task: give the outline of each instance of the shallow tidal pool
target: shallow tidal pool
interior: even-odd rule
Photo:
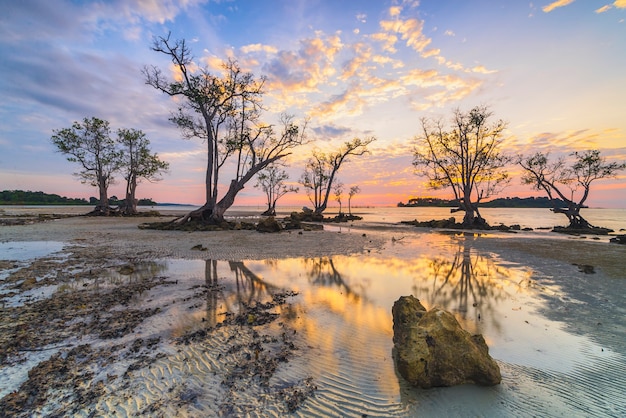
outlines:
[[[168,280],[135,294],[129,304],[133,308],[154,309],[154,313],[135,326],[132,337],[141,339],[138,352],[146,347],[145,341],[155,341],[157,356],[131,367],[113,362],[98,366],[92,378],[103,382],[102,396],[76,415],[125,414],[197,416],[240,414],[255,416],[282,416],[286,410],[297,416],[626,416],[626,345],[624,323],[624,282],[599,275],[588,275],[563,265],[559,275],[536,260],[513,261],[504,254],[487,253],[474,247],[476,236],[423,234],[391,240],[383,250],[347,256],[266,260],[196,260],[167,259],[110,269],[104,277],[83,279],[77,288],[109,289],[159,277]],[[454,313],[465,330],[483,335],[502,372],[502,384],[492,387],[464,386],[426,390],[409,387],[394,369],[391,309],[395,300],[404,295],[415,295],[427,308],[439,306]],[[236,357],[243,353],[248,365],[265,358],[270,369],[264,381],[265,369],[243,370]],[[95,347],[105,345],[102,338],[89,337],[84,340]],[[248,312],[239,324],[233,328],[233,317]],[[258,389],[250,389],[251,379],[262,379]],[[0,382],[15,391],[18,381]],[[117,340],[130,345],[130,335]],[[250,310],[250,307],[268,306],[267,310]],[[287,410],[281,402],[295,402]],[[47,410],[54,411],[54,400]]]

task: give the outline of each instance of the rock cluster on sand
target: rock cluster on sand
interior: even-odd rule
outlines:
[[[274,217],[270,216],[261,220],[256,226],[256,230],[259,232],[263,232],[270,233],[280,232],[283,228],[282,226]]]
[[[403,296],[395,302],[392,310],[394,323],[393,327],[394,335],[395,358],[398,371],[413,386],[425,388],[473,383],[487,386],[499,384],[501,380],[500,370],[497,364],[491,357],[482,335],[472,335],[463,329],[451,313],[434,307],[428,312],[414,296]]]

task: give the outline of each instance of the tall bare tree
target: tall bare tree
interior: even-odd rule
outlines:
[[[574,158],[568,166],[564,158],[560,158],[550,161],[548,153],[539,152],[526,157],[520,157],[519,163],[525,171],[521,182],[532,185],[534,189],[544,191],[553,204],[552,210],[556,213],[562,213],[569,219],[569,228],[580,229],[585,229],[594,227],[580,215],[580,211],[583,207],[589,195],[592,182],[605,178],[613,177],[620,171],[626,169],[626,163],[608,162],[600,154],[600,150],[588,150],[583,152],[574,152],[569,155]],[[558,207],[557,202],[559,197],[568,207]]]
[[[422,134],[415,139],[416,143],[413,163],[416,168],[416,174],[427,177],[429,189],[451,188],[455,198],[459,203],[459,210],[465,211],[463,222],[464,227],[473,227],[485,225],[485,221],[480,215],[478,207],[480,201],[497,193],[508,183],[509,177],[504,167],[512,160],[501,152],[504,130],[507,124],[501,120],[489,123],[492,113],[484,106],[478,106],[467,112],[455,110],[450,128],[446,131],[442,120],[433,121],[425,118],[421,120]]]
[[[334,185],[333,188],[335,199],[339,204],[339,217],[343,216],[342,207],[342,196],[344,192],[344,184],[341,182],[337,180]]]
[[[360,187],[357,185],[353,185],[355,186],[351,186],[349,191],[348,198],[348,203],[349,213],[350,217],[352,215],[351,210],[351,201],[353,197],[357,194],[361,192]]]
[[[321,215],[327,207],[329,196],[335,181],[335,177],[341,166],[345,162],[349,156],[359,156],[368,152],[367,146],[377,139],[373,137],[369,137],[365,139],[355,138],[351,141],[346,141],[338,151],[329,153],[323,153],[318,151],[314,151],[312,157],[307,161],[304,172],[301,177],[300,182],[307,192],[309,199],[314,206],[314,212]]]
[[[124,206],[121,211],[129,216],[137,213],[137,200],[135,196],[138,183],[143,179],[153,182],[160,180],[160,175],[169,168],[169,164],[159,159],[157,154],[151,153],[150,147],[150,142],[141,130],[129,129],[119,129],[117,141],[121,146],[120,153],[121,162],[120,166],[120,170],[126,181],[126,194]]]
[[[276,203],[281,197],[290,192],[297,193],[299,189],[298,187],[290,186],[284,182],[289,179],[289,174],[278,166],[273,164],[267,167],[257,175],[257,182],[255,186],[260,188],[265,193],[267,202],[267,210],[262,214],[266,216],[276,216]]]
[[[207,142],[207,165],[205,179],[205,204],[177,221],[182,223],[192,219],[216,223],[223,222],[225,211],[233,204],[238,193],[253,176],[269,165],[290,154],[292,149],[302,144],[304,140],[304,127],[300,128],[293,121],[293,117],[284,115],[281,119],[280,132],[276,132],[274,127],[261,122],[260,117],[264,78],[257,79],[250,73],[243,72],[237,62],[230,60],[224,65],[224,75],[212,75],[207,67],[201,67],[196,64],[185,40],[171,41],[169,36],[155,38],[152,49],[168,57],[177,71],[174,78],[166,77],[158,67],[144,67],[143,71],[147,84],[168,95],[179,98],[180,106],[171,119],[180,129],[184,138],[198,138]],[[226,191],[220,196],[218,192],[221,170],[229,162],[233,163],[235,172]]]
[[[99,191],[99,202],[94,213],[108,215],[110,211],[108,204],[108,187],[113,181],[113,174],[120,166],[120,155],[115,145],[115,141],[110,136],[109,122],[92,116],[92,119],[84,118],[82,123],[75,121],[71,127],[53,131],[52,142],[60,152],[67,155],[67,160],[71,162],[78,162],[83,169],[76,174],[82,182],[97,187]]]

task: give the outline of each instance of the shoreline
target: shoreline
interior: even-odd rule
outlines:
[[[24,208],[6,214],[10,217],[43,216],[45,220],[23,225],[0,226],[0,242],[19,241],[85,241],[97,246],[110,246],[116,254],[126,255],[126,251],[133,249],[147,258],[174,257],[192,259],[250,259],[281,258],[352,254],[380,248],[389,240],[400,234],[425,234],[472,235],[485,238],[477,241],[482,248],[496,253],[503,250],[525,253],[535,256],[541,256],[572,264],[596,265],[612,277],[620,277],[626,253],[626,246],[608,243],[608,236],[578,236],[542,231],[525,231],[514,233],[492,230],[448,230],[424,228],[392,223],[360,221],[324,224],[324,231],[285,231],[275,234],[264,234],[253,231],[225,231],[203,232],[163,231],[138,229],[138,224],[165,221],[186,213],[173,211],[158,217],[81,217],[85,213],[82,208],[73,207],[63,211],[50,212],[48,208]],[[252,220],[262,217],[243,211],[228,212],[229,218]],[[196,245],[202,245],[206,251],[191,250]],[[48,220],[47,215],[70,216]],[[288,214],[278,213],[279,218]]]

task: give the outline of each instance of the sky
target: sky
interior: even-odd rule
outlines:
[[[171,39],[186,39],[196,62],[217,72],[222,61],[234,57],[245,70],[266,78],[265,118],[270,124],[284,111],[299,119],[309,118],[306,134],[311,144],[296,150],[286,161],[291,184],[297,184],[311,150],[333,151],[352,138],[376,137],[369,154],[349,159],[338,174],[346,189],[357,184],[362,191],[352,199],[352,206],[394,205],[415,196],[451,197],[451,190],[431,191],[412,165],[414,145],[422,117],[449,121],[455,108],[463,111],[486,104],[496,118],[507,122],[504,151],[519,155],[548,150],[553,157],[595,148],[611,161],[626,162],[626,0],[478,0],[364,1],[332,0],[180,0],[111,0],[107,1],[25,0],[0,0],[0,190],[30,190],[84,198],[98,195],[96,188],[82,184],[74,174],[80,168],[56,151],[50,140],[53,131],[71,126],[73,122],[94,116],[109,121],[112,129],[133,128],[145,132],[154,151],[171,166],[160,182],[141,182],[136,196],[163,202],[204,204],[205,143],[185,139],[168,119],[177,102],[146,84],[141,68],[155,65],[171,75],[173,70],[166,57],[151,50],[153,38],[170,34]],[[617,178],[594,183],[587,203],[592,207],[626,207],[626,172]],[[511,166],[512,183],[499,196],[541,196],[539,192],[521,184],[519,168]],[[235,205],[265,205],[265,197],[252,181],[238,196]],[[299,193],[283,196],[278,205],[311,205],[301,186]],[[125,196],[122,178],[109,188],[109,195]],[[231,176],[227,171],[220,176],[226,185]]]

